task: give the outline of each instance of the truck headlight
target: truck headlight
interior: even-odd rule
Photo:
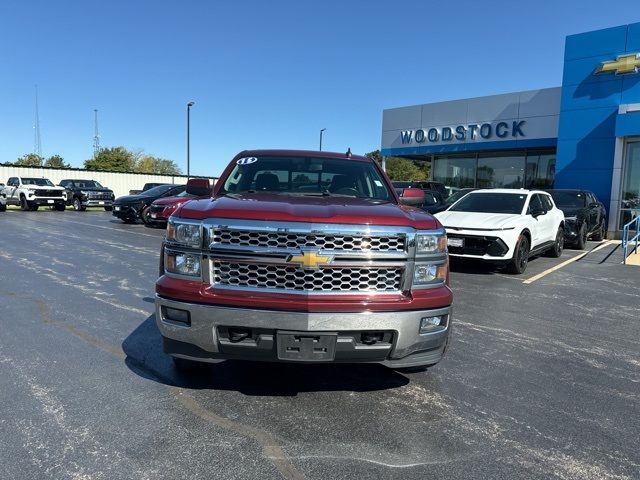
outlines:
[[[35,189],[28,189],[27,191],[28,195],[35,195],[36,191]]]
[[[199,277],[201,273],[201,268],[200,256],[197,255],[179,252],[173,252],[165,249],[165,256],[164,261],[165,271],[168,273],[190,276]]]
[[[444,283],[446,280],[448,268],[446,263],[442,264],[416,263],[414,273],[413,286],[423,286]]]
[[[442,232],[418,233],[415,240],[416,250],[416,254],[444,253],[447,249],[447,238],[445,233],[441,231]]]
[[[202,242],[202,226],[198,223],[185,223],[175,220],[170,220],[167,225],[166,237],[168,242],[194,247],[200,247]]]

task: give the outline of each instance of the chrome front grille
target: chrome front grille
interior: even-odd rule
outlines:
[[[250,231],[219,228],[212,228],[210,235],[210,239],[213,244],[247,247],[295,248],[312,247],[327,250],[343,250],[361,252],[405,252],[406,237],[402,235],[356,235],[312,233],[297,233],[266,231]]]
[[[316,270],[304,269],[294,265],[286,265],[246,263],[213,259],[211,263],[213,285],[220,286],[269,289],[284,291],[341,292],[389,292],[400,291],[404,269],[399,267],[356,266],[344,267],[333,266],[329,267],[322,267]]]

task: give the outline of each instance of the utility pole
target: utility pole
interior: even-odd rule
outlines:
[[[94,108],[94,126],[93,149],[93,153],[95,159],[99,153],[100,149],[100,139],[98,127],[98,110]]]
[[[36,83],[35,88],[35,109],[34,132],[34,153],[40,157],[42,156],[41,142],[40,125],[39,119],[38,98],[38,89]]]
[[[190,101],[187,105],[187,174],[188,180],[190,177],[190,108],[194,105],[194,101]]]

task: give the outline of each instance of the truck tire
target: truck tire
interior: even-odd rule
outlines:
[[[575,247],[576,248],[582,251],[585,247],[587,239],[587,231],[586,226],[587,225],[583,224],[580,229],[579,233],[578,234],[578,239],[576,240]]]
[[[521,234],[516,245],[514,255],[512,260],[508,263],[506,268],[508,273],[515,274],[522,274],[526,269],[528,263],[529,249],[529,240],[525,235]]]
[[[2,203],[0,203],[0,212],[4,212],[8,209],[7,208],[6,204]]]
[[[592,239],[595,241],[601,241],[605,239],[606,234],[605,223],[605,219],[603,219],[597,231],[592,235]]]
[[[30,207],[24,195],[21,195],[20,198],[20,206],[22,211],[29,211],[30,209]]]
[[[79,198],[77,197],[76,196],[73,200],[73,207],[75,211],[85,211],[87,207],[83,207]]]
[[[32,211],[37,211],[39,209],[39,205],[35,204],[31,204],[33,205],[30,205],[29,209]]]

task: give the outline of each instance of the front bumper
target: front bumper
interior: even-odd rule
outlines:
[[[113,204],[113,200],[93,199],[83,199],[80,204],[84,207],[111,207]]]
[[[379,363],[394,368],[436,364],[445,353],[451,327],[451,307],[414,311],[346,313],[316,313],[236,308],[182,302],[156,296],[156,321],[163,337],[164,351],[172,356],[202,361],[210,361],[216,359],[233,359],[275,361],[283,361],[278,352],[277,338],[279,333],[337,333],[334,356],[329,361],[341,363]],[[431,333],[419,334],[421,317],[447,315],[448,319],[446,328]],[[189,312],[190,325],[184,324],[167,319],[166,307]],[[380,341],[370,344],[361,341],[364,332],[379,334]],[[232,341],[232,331],[249,332],[248,336],[240,341]]]
[[[470,258],[495,262],[502,262],[510,260],[512,258],[519,234],[519,230],[512,229],[508,230],[493,230],[479,231],[469,230],[447,229],[448,244],[448,252],[450,257],[455,257]],[[462,246],[455,246],[451,243],[456,240],[462,241]]]
[[[41,206],[49,205],[66,204],[66,199],[63,197],[27,197],[27,201],[29,204]]]
[[[132,219],[138,218],[139,214],[138,210],[134,207],[129,205],[116,204],[112,204],[113,209],[112,210],[112,215],[118,218],[122,219],[129,218],[134,218]]]

